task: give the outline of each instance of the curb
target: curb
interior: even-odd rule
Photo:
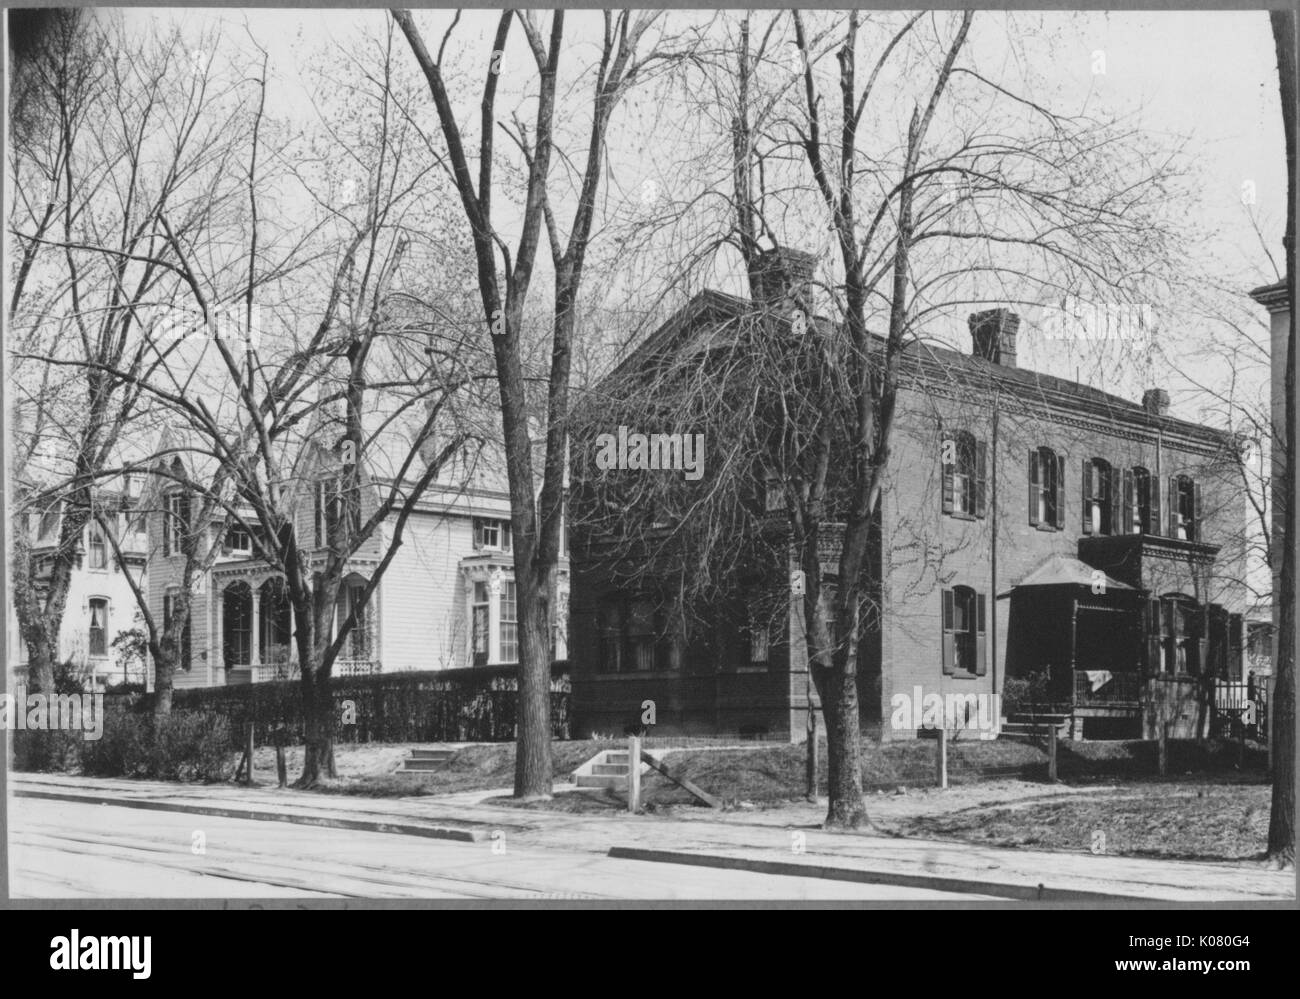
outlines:
[[[976,881],[940,876],[906,874],[781,861],[757,860],[724,855],[691,853],[630,847],[612,847],[607,854],[612,858],[719,868],[777,875],[812,878],[976,894],[1021,901],[1063,902],[1074,901],[1154,901],[1146,896],[1113,894],[1072,889],[1050,888],[1042,884],[1035,886]]]
[[[184,813],[230,818],[280,822],[321,827],[417,836],[466,842],[482,842],[489,837],[488,829],[430,825],[347,818],[318,814],[306,814],[149,800],[113,798],[101,795],[23,790],[13,790],[13,797],[62,801]],[[511,826],[506,828],[518,829],[522,827]]]

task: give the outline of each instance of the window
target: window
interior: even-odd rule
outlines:
[[[190,652],[191,654],[189,616],[187,608],[186,619],[181,627],[179,643],[179,658],[177,662],[181,669],[186,671],[190,670]],[[166,594],[164,598],[164,633],[170,632],[174,628],[177,598],[175,594]]]
[[[765,512],[777,512],[786,510],[786,501],[784,485],[777,476],[769,476],[765,479],[763,495]]]
[[[38,536],[40,540],[52,539],[56,537],[59,526],[60,516],[58,507],[53,507],[41,513]]]
[[[189,527],[190,512],[189,496],[183,492],[177,491],[168,494],[164,500],[163,555],[182,554],[184,536]]]
[[[1169,537],[1190,541],[1202,541],[1201,534],[1202,507],[1200,485],[1187,475],[1178,475],[1170,478],[1168,487],[1169,497]]]
[[[1124,472],[1123,479],[1124,500],[1119,533],[1146,534],[1158,534],[1153,505],[1152,480],[1148,470],[1140,466]]]
[[[1064,458],[1048,447],[1040,447],[1029,451],[1028,461],[1029,477],[1029,521],[1031,525],[1046,528],[1061,529],[1064,525]]]
[[[89,655],[96,657],[107,657],[108,601],[102,598],[92,598],[89,602],[90,617],[89,636]]]
[[[1161,606],[1163,658],[1162,672],[1178,674],[1199,674],[1204,655],[1202,640],[1206,638],[1204,623],[1204,610],[1191,599],[1178,595],[1162,597]]]
[[[963,518],[982,518],[985,514],[986,471],[987,460],[985,442],[976,440],[970,432],[960,431],[942,441],[941,455],[942,471],[942,507],[944,512]]]
[[[977,593],[970,587],[959,586],[942,591],[942,623],[943,631],[942,654],[944,674],[985,675],[987,668],[985,630],[985,595]]]
[[[600,648],[599,667],[601,672],[616,673],[622,671],[623,629],[623,608],[622,601],[612,598],[604,602],[599,613],[598,624],[600,635]]]
[[[749,622],[750,644],[750,650],[749,659],[751,663],[760,664],[766,664],[769,659],[770,633],[767,622],[756,617],[751,617]]]
[[[226,535],[225,548],[229,553],[247,555],[251,554],[253,546],[251,532],[247,526],[236,522],[230,526]]]
[[[94,522],[87,526],[88,545],[88,568],[95,570],[101,570],[106,569],[108,565],[106,540],[100,526]]]
[[[236,582],[227,587],[223,595],[223,661],[227,668],[248,667],[252,661],[252,589],[246,582]]]
[[[260,658],[263,663],[277,665],[287,664],[291,658],[291,612],[283,580],[276,578],[265,581],[259,589],[259,644]]]
[[[518,640],[516,584],[512,581],[502,581],[500,595],[499,624],[500,629],[499,644],[500,662],[512,663],[518,661]]]
[[[473,524],[474,532],[474,547],[478,549],[502,551],[511,551],[511,526],[509,521],[484,518],[474,518]]]
[[[1083,459],[1081,476],[1082,482],[1082,532],[1086,534],[1113,535],[1117,516],[1116,507],[1118,496],[1114,480],[1114,471],[1109,463],[1099,458]]]
[[[473,633],[472,638],[473,665],[487,665],[489,655],[489,604],[490,596],[487,583],[477,581],[474,585],[474,599],[472,610]]]
[[[341,590],[336,608],[336,616],[335,627],[340,629],[350,615],[355,612],[356,620],[341,649],[341,657],[352,660],[367,661],[371,656],[371,610],[369,602],[362,603],[362,599],[367,583],[359,577],[352,577]]]

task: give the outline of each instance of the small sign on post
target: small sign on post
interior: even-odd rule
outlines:
[[[640,775],[641,753],[641,741],[639,737],[633,736],[629,738],[628,761],[628,800],[629,812],[634,814],[640,811]]]

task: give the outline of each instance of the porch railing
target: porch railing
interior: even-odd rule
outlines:
[[[1094,681],[1089,676],[1087,671],[1074,670],[1074,702],[1076,706],[1101,706],[1124,705],[1136,706],[1140,704],[1143,687],[1143,678],[1140,674],[1127,672],[1116,672],[1093,690]]]
[[[367,676],[376,674],[381,672],[381,666],[379,660],[363,659],[339,659],[334,663],[333,675],[340,677]]]
[[[300,670],[296,661],[287,663],[263,663],[255,666],[255,682],[270,682],[291,680],[300,678]]]

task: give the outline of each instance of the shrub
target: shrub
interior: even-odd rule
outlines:
[[[149,775],[157,779],[182,781],[197,780],[213,782],[228,780],[235,769],[230,726],[226,718],[208,712],[180,711],[155,721]]]
[[[56,730],[14,730],[13,735],[13,770],[23,772],[66,772],[75,768],[79,747],[83,740],[80,732]]]
[[[1004,682],[1002,700],[1004,714],[1008,714],[1031,710],[1038,706],[1047,704],[1049,699],[1049,681],[1045,671],[1020,678],[1007,678]]]
[[[83,740],[80,747],[80,763],[82,772],[87,775],[109,777],[134,777],[150,775],[152,728],[150,716],[124,711],[106,712],[102,737],[97,740]]]

